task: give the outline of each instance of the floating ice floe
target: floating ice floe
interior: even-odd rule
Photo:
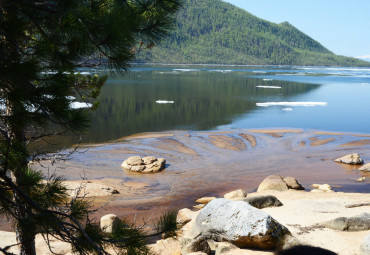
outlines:
[[[175,102],[173,101],[161,100],[157,100],[156,103],[161,104],[172,104]]]
[[[189,72],[194,71],[199,71],[199,69],[172,69],[175,71]]]
[[[257,106],[265,107],[274,106],[304,106],[308,107],[317,106],[327,106],[327,102],[267,102],[263,103],[256,103]]]
[[[281,87],[279,86],[266,86],[260,85],[255,87],[260,88],[264,88],[277,89],[281,89]]]
[[[268,72],[264,71],[251,71],[254,73],[260,73],[264,74]]]
[[[293,111],[293,109],[291,108],[284,108],[281,110],[286,111]]]
[[[274,79],[263,79],[263,81],[272,81]]]
[[[71,102],[70,104],[70,108],[75,109],[88,108],[92,107],[92,104],[83,102]]]

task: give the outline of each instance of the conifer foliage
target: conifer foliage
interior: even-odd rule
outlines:
[[[95,101],[106,78],[95,75],[82,75],[81,68],[103,63],[113,70],[126,70],[137,52],[145,48],[150,48],[167,34],[173,23],[174,15],[182,5],[180,0],[5,0],[0,2],[0,162],[0,216],[13,219],[21,254],[35,255],[35,234],[42,234],[47,242],[52,237],[70,243],[75,251],[81,254],[93,253],[106,254],[106,247],[113,246],[119,249],[124,254],[145,254],[149,252],[141,245],[140,231],[122,224],[120,232],[114,236],[103,233],[89,215],[91,206],[82,196],[68,197],[60,177],[50,175],[46,181],[42,173],[29,167],[30,158],[28,145],[45,137],[63,133],[67,131],[80,132],[88,126],[87,108],[97,107]],[[9,249],[0,245],[0,251],[7,253]]]

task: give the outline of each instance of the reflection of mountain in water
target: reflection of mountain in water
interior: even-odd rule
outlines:
[[[100,99],[100,105],[97,111],[93,113],[93,118],[90,130],[83,138],[83,142],[94,143],[112,140],[135,133],[179,129],[206,130],[230,123],[235,118],[256,109],[256,101],[285,100],[297,95],[308,92],[319,87],[319,85],[280,81],[265,81],[261,79],[245,77],[248,75],[256,75],[256,73],[236,72],[225,73],[204,71],[182,72],[172,72],[172,68],[167,70],[170,72],[148,71],[134,71],[128,72],[122,77],[109,79],[101,92]],[[66,146],[77,142],[75,137],[62,138]],[[172,100],[174,104],[157,104],[155,100]],[[255,86],[278,86],[282,89],[259,88]]]
[[[317,85],[296,83],[280,81],[262,81],[261,79],[241,77],[233,73],[227,74],[211,72],[190,72],[183,74],[161,74],[153,72],[130,72],[121,80],[109,80],[102,92],[100,98],[100,106],[95,115],[90,133],[86,137],[89,142],[103,141],[110,140],[135,133],[150,131],[159,131],[175,129],[184,129],[205,130],[229,123],[237,116],[248,112],[256,108],[256,100],[268,100],[277,96],[283,100],[295,95],[307,92],[319,86]],[[258,85],[281,86],[279,90],[258,88]],[[155,100],[173,100],[175,104],[156,104]]]

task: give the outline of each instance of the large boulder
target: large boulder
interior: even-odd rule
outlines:
[[[370,163],[367,164],[359,168],[358,171],[366,172],[370,172]]]
[[[118,228],[121,223],[121,220],[116,215],[112,214],[109,214],[102,217],[101,216],[100,222],[100,226],[103,231],[107,233],[114,233]]]
[[[144,173],[155,173],[160,171],[165,168],[165,159],[161,158],[157,158],[150,156],[142,158],[138,156],[132,156],[134,157],[130,157],[124,161],[121,165],[122,168],[129,171]]]
[[[364,213],[362,214],[357,216],[351,217],[339,217],[329,221],[322,223],[325,227],[336,230],[343,231],[363,231],[370,230],[370,214],[368,213]]]
[[[361,255],[370,255],[370,234],[366,236],[362,242],[360,249],[361,251]]]
[[[210,239],[218,242],[227,241],[241,248],[275,249],[281,246],[286,235],[290,233],[288,229],[279,223],[266,213],[253,207],[244,201],[232,201],[224,199],[215,199],[205,206],[198,215],[188,235],[193,239],[201,238]]]
[[[335,162],[348,164],[355,165],[359,165],[363,164],[363,161],[358,153],[353,153],[336,159],[335,158]]]
[[[257,190],[257,192],[265,191],[266,190],[270,190],[285,191],[289,189],[287,184],[284,181],[281,175],[271,175],[267,177],[266,177],[259,186]]]
[[[239,199],[247,197],[247,192],[245,190],[239,189],[234,191],[233,191],[226,194],[224,196],[225,199]]]
[[[271,195],[266,195],[268,196],[260,196],[248,197],[244,199],[243,200],[243,201],[248,203],[252,206],[256,208],[261,209],[271,207],[278,207],[283,205],[276,197]]]

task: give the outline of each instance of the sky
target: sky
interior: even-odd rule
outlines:
[[[254,15],[258,17],[275,23],[279,23],[287,21],[294,26],[311,37],[336,54],[355,57],[364,56],[370,57],[370,0],[223,0],[246,10]]]

